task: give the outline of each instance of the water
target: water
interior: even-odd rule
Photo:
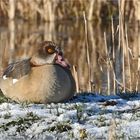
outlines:
[[[106,54],[106,49],[104,35],[104,31],[106,34],[107,46],[108,46],[107,50],[110,60],[113,60],[112,53],[112,42],[111,35],[112,37],[111,30],[110,21],[107,22],[109,23],[104,25],[102,24],[89,22],[87,30],[88,32],[88,48],[90,60],[90,71],[87,61],[87,47],[85,29],[84,21],[80,20],[81,21],[68,21],[39,23],[22,21],[23,20],[16,20],[14,21],[5,21],[1,22],[0,31],[0,67],[2,71],[8,64],[19,59],[27,58],[31,56],[35,45],[40,42],[44,40],[51,40],[60,46],[61,46],[64,51],[65,56],[71,65],[72,66],[76,66],[80,91],[85,91],[89,90],[89,80],[91,83],[92,91],[107,94],[108,88],[110,88],[111,94],[114,94],[113,77],[113,72],[117,73],[116,74],[116,80],[119,88],[123,88],[122,79],[122,58],[121,51],[118,50],[118,39],[117,22],[114,26],[115,34],[115,56],[116,56],[114,65],[115,67],[114,72],[111,66],[107,66],[108,58]],[[130,74],[129,71],[129,65],[126,56],[125,63],[125,67],[126,89],[129,90],[132,86],[132,90],[140,90],[139,78],[139,74],[137,70],[138,64],[138,58],[137,49],[133,47],[132,49],[134,57],[130,57]]]

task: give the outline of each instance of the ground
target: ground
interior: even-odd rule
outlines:
[[[130,96],[104,96],[96,94],[90,93],[80,93],[71,100],[67,102],[63,103],[53,104],[55,103],[44,105],[45,104],[40,104],[16,103],[6,99],[1,98],[0,102],[0,140],[13,140],[18,139],[22,140],[26,139],[26,140],[30,139],[37,140],[35,139],[42,140],[57,140],[55,139],[62,140],[91,140],[98,139],[102,140],[131,139],[140,139],[140,98],[139,94],[135,95],[134,97]]]

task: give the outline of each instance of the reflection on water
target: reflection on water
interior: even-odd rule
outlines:
[[[2,25],[0,28],[0,65],[1,71],[10,63],[19,59],[27,58],[31,56],[36,45],[43,40],[52,40],[62,47],[65,53],[65,56],[72,65],[76,66],[80,91],[85,91],[89,90],[89,80],[91,81],[92,91],[99,92],[107,92],[109,87],[113,93],[115,89],[116,90],[115,86],[119,84],[121,87],[122,83],[122,57],[121,52],[118,48],[118,39],[117,41],[118,35],[117,27],[118,26],[114,25],[115,35],[114,52],[113,49],[111,27],[103,27],[99,24],[88,23],[88,38],[90,62],[91,68],[90,67],[91,72],[89,75],[89,68],[87,62],[87,57],[86,48],[84,23],[83,21],[77,22],[68,21],[57,23],[53,22],[47,23],[38,23],[40,24],[30,22],[16,21],[10,21],[7,26]],[[128,58],[125,59],[125,74],[126,88],[136,90],[140,90],[140,87],[137,68],[138,66],[138,50],[136,47],[130,48],[133,56],[130,55],[130,66],[128,63]],[[113,60],[112,52],[116,53],[115,54],[115,61],[113,61],[114,70],[110,65],[108,59]],[[106,53],[105,39],[107,42],[107,46],[108,46],[107,50],[108,56]],[[106,32],[106,39],[104,37],[104,32]],[[128,43],[131,44],[135,41]],[[116,81],[113,79],[116,78]],[[110,20],[108,24],[110,24]]]

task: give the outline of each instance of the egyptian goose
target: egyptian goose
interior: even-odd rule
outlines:
[[[37,50],[31,58],[23,60],[13,63],[9,64],[9,65],[3,73],[3,75],[0,79],[0,87],[4,95],[18,102],[23,102],[42,103],[50,103],[54,102],[55,103],[62,102],[69,99],[74,96],[75,88],[75,82],[70,70],[69,64],[65,62],[61,48],[51,41],[44,41],[39,45]]]

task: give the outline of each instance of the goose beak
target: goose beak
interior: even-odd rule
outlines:
[[[63,54],[61,50],[62,49],[57,49],[56,54],[55,63],[60,65],[65,68],[68,68],[69,70],[70,66],[68,63],[68,61],[67,63],[63,56]]]

